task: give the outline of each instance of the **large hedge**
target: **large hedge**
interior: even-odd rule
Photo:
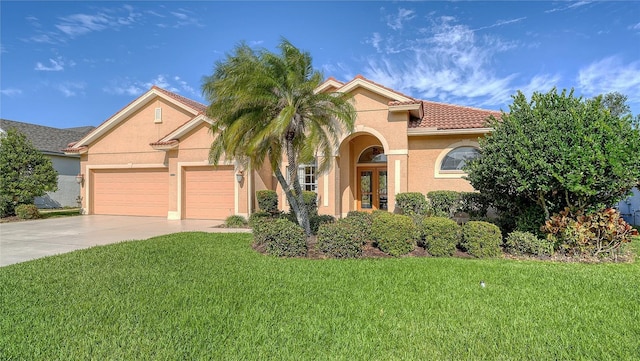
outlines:
[[[590,100],[574,96],[573,91],[564,90],[559,94],[555,88],[547,93],[534,93],[529,101],[521,91],[514,96],[508,112],[503,112],[500,119],[490,118],[488,125],[494,129],[491,134],[479,140],[481,149],[480,156],[465,165],[470,183],[504,213],[517,216],[520,210],[528,210],[529,214],[536,214],[528,209],[532,206],[540,209],[541,219],[535,222],[540,225],[553,214],[567,207],[581,211],[596,211],[606,206],[611,206],[624,198],[640,177],[640,130],[634,127],[631,115],[615,111],[600,96]]]
[[[35,197],[42,196],[49,191],[57,191],[58,175],[54,169],[51,161],[35,148],[25,135],[10,127],[5,134],[0,135],[0,216],[14,215],[16,206],[23,204],[32,204]]]

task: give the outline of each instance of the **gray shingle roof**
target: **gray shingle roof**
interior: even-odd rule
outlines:
[[[0,119],[0,129],[6,131],[13,128],[24,134],[33,143],[34,147],[42,152],[50,153],[63,154],[62,149],[67,148],[68,144],[75,142],[84,137],[87,133],[95,128],[91,126],[63,129],[50,127],[27,123],[8,120],[4,119]]]

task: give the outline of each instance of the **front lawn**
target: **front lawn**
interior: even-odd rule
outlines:
[[[260,255],[251,249],[251,234],[184,233],[94,248],[0,268],[0,359],[35,360],[194,360],[198,359],[237,360],[449,360],[472,359],[535,360],[581,359],[618,360],[640,359],[640,263],[612,264],[553,263],[536,261],[486,260],[448,258],[397,258],[345,260],[281,259]]]

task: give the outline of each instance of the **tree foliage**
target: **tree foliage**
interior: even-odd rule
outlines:
[[[51,161],[35,148],[25,135],[14,129],[9,129],[6,133],[0,136],[0,213],[4,216],[15,214],[15,207],[22,204],[32,204],[35,197],[42,196],[48,191],[57,191],[57,173],[54,169]]]
[[[348,96],[342,93],[316,93],[315,89],[325,80],[321,73],[313,69],[310,54],[299,50],[284,38],[279,45],[280,53],[276,54],[266,50],[254,50],[242,42],[224,61],[217,62],[213,74],[204,79],[203,92],[210,103],[206,114],[215,121],[211,129],[216,136],[210,149],[210,161],[216,165],[223,159],[236,161],[252,169],[259,169],[267,160],[285,193],[290,206],[296,215],[299,224],[310,234],[309,218],[304,205],[303,193],[297,175],[298,164],[309,163],[318,158],[318,173],[328,170],[341,134],[352,131],[355,120],[355,110]],[[283,155],[286,156],[289,182],[282,173]]]
[[[534,93],[529,101],[520,91],[514,97],[508,113],[503,113],[500,120],[490,117],[489,124],[494,130],[489,136],[480,139],[481,155],[467,164],[468,179],[474,188],[487,195],[498,209],[516,215],[522,210],[538,208],[547,220],[551,213],[567,208],[585,211],[598,210],[614,204],[625,197],[640,178],[640,130],[634,129],[631,114],[625,114],[624,100],[620,104],[620,98],[599,96],[593,99],[584,99],[564,90],[559,94],[555,88],[547,93]]]

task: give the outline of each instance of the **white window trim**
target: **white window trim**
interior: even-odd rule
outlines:
[[[442,162],[448,153],[457,148],[465,146],[469,147],[473,147],[479,149],[480,147],[479,143],[475,141],[468,140],[464,140],[449,145],[447,148],[443,149],[436,159],[435,163],[434,172],[434,177],[438,179],[460,179],[468,174],[461,170],[441,170]]]

